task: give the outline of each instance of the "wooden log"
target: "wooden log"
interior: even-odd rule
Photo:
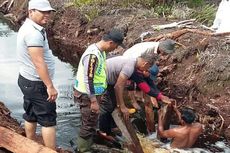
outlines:
[[[152,37],[147,39],[144,39],[145,43],[147,41],[158,41],[164,39],[174,39],[174,40],[179,37],[189,32],[188,29],[181,29],[183,30],[179,30],[169,33],[160,35],[156,37]]]
[[[49,148],[37,143],[36,142],[25,137],[10,130],[6,128],[2,127],[0,127],[0,146],[14,153],[57,153],[57,152]]]
[[[186,28],[186,29],[179,30],[171,32],[172,33],[162,34],[156,37],[153,37],[145,39],[144,38],[144,42],[151,41],[159,41],[165,39],[172,39],[174,40],[183,35],[187,33],[194,33],[210,37],[220,37],[229,36],[230,34],[230,32],[216,33],[211,32],[207,31],[203,31],[198,29],[190,29]]]
[[[147,129],[149,133],[149,134],[153,132],[155,132],[155,126],[154,115],[152,103],[150,99],[145,103],[145,109],[146,119],[146,123]]]
[[[175,28],[175,27],[179,28],[192,27],[191,25],[194,23],[195,19],[188,19],[190,20],[185,20],[177,22],[169,23],[171,24],[157,25],[152,25],[151,27],[155,30],[159,30],[166,29]]]
[[[119,109],[115,109],[112,114],[114,120],[117,126],[118,126],[122,133],[125,138],[126,143],[125,144],[129,150],[133,152],[134,153],[144,153],[138,138],[134,129],[130,121],[131,120],[125,120]]]
[[[161,108],[163,112],[163,121],[162,119],[163,123],[163,126],[164,130],[168,130],[170,128],[171,118],[173,110],[172,105],[168,104],[169,105],[164,105],[163,108]],[[157,137],[162,141],[164,141],[168,139],[166,138],[160,138],[160,137],[158,134]]]

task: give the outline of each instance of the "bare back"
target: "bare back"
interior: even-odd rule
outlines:
[[[171,129],[174,134],[173,141],[172,139],[171,147],[176,148],[188,148],[192,147],[195,142],[200,134],[201,134],[202,130],[202,125],[199,123],[193,123],[193,124],[182,126],[175,128]]]

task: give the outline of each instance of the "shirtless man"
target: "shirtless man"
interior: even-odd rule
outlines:
[[[167,130],[164,130],[163,125],[163,114],[162,110],[160,110],[158,111],[159,115],[158,122],[158,132],[160,137],[168,138],[172,138],[172,142],[170,146],[173,148],[188,148],[192,147],[195,142],[200,134],[202,133],[202,124],[198,123],[193,123],[195,119],[195,116],[194,111],[188,108],[184,108],[181,112],[181,113],[177,110],[175,106],[173,106],[173,107],[177,114],[182,125],[178,127]]]

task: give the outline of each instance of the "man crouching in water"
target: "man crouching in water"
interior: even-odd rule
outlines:
[[[195,114],[193,110],[188,108],[186,108],[182,109],[181,113],[177,110],[176,106],[173,105],[172,107],[173,107],[182,125],[178,127],[167,130],[164,130],[163,125],[163,114],[162,110],[159,110],[158,113],[159,117],[158,118],[158,132],[160,137],[168,138],[172,138],[172,141],[170,147],[175,148],[189,148],[193,146],[196,141],[198,137],[202,132],[202,124],[198,123],[193,123],[195,119]]]

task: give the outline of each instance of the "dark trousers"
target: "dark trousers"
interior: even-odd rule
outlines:
[[[114,127],[116,127],[116,125],[111,115],[115,108],[117,103],[115,94],[114,87],[113,85],[108,85],[106,93],[102,96],[102,99],[100,105],[99,125],[99,127],[100,131],[104,132],[108,135],[111,135],[111,129]]]
[[[80,109],[81,114],[82,124],[80,128],[79,136],[85,139],[89,139],[90,138],[95,134],[97,125],[98,119],[99,114],[91,111],[90,106],[91,102],[87,95],[86,94],[82,94],[78,96],[74,96],[74,101],[78,103],[79,103]]]

